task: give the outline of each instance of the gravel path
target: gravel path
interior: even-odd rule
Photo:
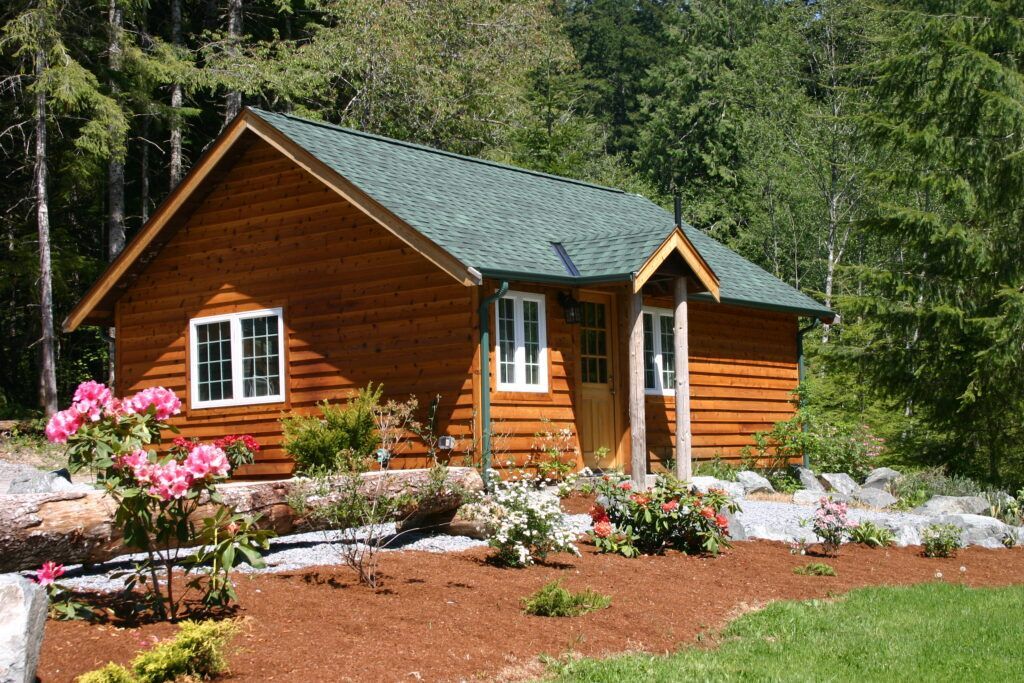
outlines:
[[[267,567],[260,569],[241,564],[236,570],[241,573],[271,573],[300,570],[307,567],[336,565],[341,561],[334,543],[340,541],[353,541],[367,537],[367,528],[350,531],[318,531],[282,536],[271,540],[269,552],[264,557]],[[385,552],[421,551],[435,553],[458,552],[488,545],[485,541],[462,536],[413,532],[395,535],[395,524],[381,525],[380,532],[390,538]],[[133,554],[86,568],[79,565],[68,566],[66,575],[60,580],[63,585],[82,590],[113,591],[123,587],[123,578],[111,578],[111,574],[130,569],[133,562],[144,560],[146,555]],[[582,534],[591,527],[591,521],[587,514],[566,515],[575,532]]]

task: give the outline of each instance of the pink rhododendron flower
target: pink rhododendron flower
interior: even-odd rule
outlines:
[[[65,573],[65,567],[61,564],[57,564],[52,561],[46,561],[36,573],[36,582],[43,586],[51,584],[58,578]]]
[[[155,412],[156,420],[163,421],[180,412],[181,402],[173,391],[162,387],[150,387],[135,394],[130,400],[135,412],[142,413],[153,407]]]
[[[679,507],[679,504],[677,500],[671,500],[661,505],[662,511],[666,513],[671,513]]]
[[[628,491],[632,489],[632,485],[630,481],[625,481],[620,484],[619,483],[619,488],[623,490]]]
[[[118,465],[131,470],[133,475],[138,482],[143,483],[151,483],[156,466],[150,462],[147,452],[140,449],[131,453],[120,456],[117,461]]]
[[[45,434],[49,441],[53,443],[66,443],[69,437],[78,431],[84,422],[82,414],[74,409],[68,409],[54,414],[49,421],[45,430]]]
[[[130,399],[121,399],[116,397],[112,397],[105,407],[105,413],[107,417],[112,417],[116,418],[134,414],[136,412]]]
[[[230,464],[223,450],[210,444],[199,444],[192,448],[185,459],[183,467],[194,479],[203,479],[210,475],[217,477],[226,477],[230,469]]]
[[[92,422],[98,421],[113,399],[112,392],[108,387],[92,380],[80,384],[73,395],[73,408],[83,415],[87,415]]]
[[[182,498],[186,495],[192,483],[192,475],[176,461],[172,460],[162,465],[155,465],[151,477],[152,484],[148,490],[149,493],[165,501]]]
[[[237,534],[240,528],[240,527],[236,522],[231,522],[224,528],[229,535],[233,536]]]
[[[602,538],[607,538],[612,535],[613,529],[612,524],[608,521],[601,521],[594,525],[594,532],[597,537]]]

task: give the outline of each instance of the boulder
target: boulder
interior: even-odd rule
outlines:
[[[11,481],[5,493],[12,494],[34,494],[71,491],[89,491],[94,488],[86,484],[75,484],[70,481],[70,476],[66,469],[49,472],[42,471],[29,467],[23,467],[11,477]]]
[[[941,524],[952,524],[961,528],[961,541],[964,546],[975,545],[990,548],[1003,548],[1003,538],[1011,531],[1011,527],[994,518],[982,515],[972,514],[950,514],[939,516],[934,522]]]
[[[846,496],[850,496],[861,487],[856,482],[850,475],[844,473],[824,473],[818,478],[827,490],[837,492]]]
[[[33,683],[36,679],[35,674],[43,638],[45,622],[48,609],[48,598],[44,588],[17,574],[2,574],[0,578],[0,683]]]
[[[990,510],[990,504],[985,498],[978,496],[963,496],[959,497],[949,496],[935,496],[922,505],[913,510],[914,514],[929,516],[967,514],[972,515],[984,515]]]
[[[850,497],[835,491],[828,491],[800,489],[793,493],[793,503],[800,505],[817,505],[822,497],[838,502],[849,502]]]
[[[865,488],[884,490],[888,489],[889,484],[899,479],[903,476],[899,471],[886,467],[881,467],[873,470],[868,474],[862,486]]]
[[[797,467],[796,470],[799,480],[803,489],[810,491],[824,491],[825,488],[814,474],[809,468]]]
[[[898,502],[898,499],[886,491],[875,488],[860,488],[852,494],[852,498],[857,501],[875,508],[886,508]]]
[[[745,494],[756,493],[775,493],[774,488],[769,480],[763,476],[753,471],[741,471],[737,473],[737,480],[743,487]]]
[[[699,491],[706,493],[711,489],[716,488],[724,490],[727,495],[731,498],[736,499],[742,498],[744,494],[744,486],[738,482],[722,480],[709,476],[695,476],[690,479],[690,484]]]

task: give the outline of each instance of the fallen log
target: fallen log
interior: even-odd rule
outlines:
[[[120,530],[113,524],[116,502],[102,491],[0,495],[0,572],[36,569],[47,560],[65,564],[86,564],[102,562],[138,550],[125,545]],[[322,494],[306,498],[307,516],[299,515],[289,503],[297,495],[314,491],[310,480],[300,478],[254,482],[231,482],[219,485],[217,489],[227,505],[239,513],[260,515],[259,526],[283,534],[319,527],[308,513],[310,508],[330,503],[338,497],[332,494],[343,487],[347,480],[343,475],[326,480]],[[457,509],[463,500],[459,493],[482,490],[482,480],[474,468],[448,467],[444,485],[432,478],[428,469],[395,470],[360,474],[360,490],[369,496],[410,494],[410,502],[400,513],[400,517],[433,515]],[[215,513],[215,505],[207,504],[200,506],[192,518],[196,522]]]

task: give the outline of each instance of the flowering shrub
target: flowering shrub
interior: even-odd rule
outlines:
[[[224,505],[214,486],[230,474],[231,464],[224,450],[213,444],[180,442],[163,458],[144,447],[159,443],[161,431],[171,429],[165,421],[180,411],[181,403],[173,391],[160,387],[147,388],[128,398],[117,399],[105,385],[90,381],[78,386],[71,407],[54,415],[45,431],[51,441],[68,444],[69,469],[73,472],[88,467],[96,473],[97,482],[117,503],[114,521],[123,531],[125,543],[146,553],[148,558],[127,575],[126,586],[147,588],[156,613],[173,619],[189,589],[201,590],[206,605],[224,605],[235,597],[230,576],[231,569],[240,562],[259,564],[271,532],[255,530],[255,519],[234,514]],[[176,566],[187,574],[186,591],[175,597],[171,577]],[[216,509],[197,527],[192,518],[201,505],[212,503]],[[162,583],[158,578],[158,570],[165,575]],[[191,553],[185,552],[188,547],[198,547]]]
[[[48,561],[43,563],[35,573],[34,581],[46,590],[50,605],[51,616],[60,619],[69,620],[85,618],[91,615],[92,611],[85,605],[73,599],[71,591],[56,581],[65,574],[65,566],[52,561]]]
[[[501,564],[513,567],[523,567],[545,559],[551,553],[564,552],[579,556],[579,551],[574,542],[575,534],[562,512],[557,498],[537,490],[534,479],[524,478],[510,481],[497,482],[493,493],[482,495],[477,501],[465,506],[466,517],[484,522],[490,546],[497,550],[495,560]]]
[[[660,553],[669,546],[686,553],[703,553],[718,554],[722,548],[729,546],[728,520],[725,514],[737,511],[738,507],[722,490],[714,489],[705,494],[661,476],[655,487],[642,492],[635,492],[630,481],[618,481],[607,477],[597,485],[598,497],[590,515],[595,524],[590,536],[599,550],[631,557],[641,554]]]
[[[852,530],[856,525],[847,519],[848,508],[845,503],[833,501],[826,497],[822,497],[811,521],[812,530],[822,541],[823,548],[827,554],[836,555],[840,546],[850,535]]]
[[[229,435],[216,440],[213,445],[223,451],[229,462],[231,469],[253,463],[257,454],[260,450],[260,446],[256,439],[250,435]],[[175,454],[185,457],[194,449],[202,445],[196,438],[188,439],[182,437],[176,437],[170,450]]]
[[[954,557],[957,551],[962,548],[961,529],[953,524],[931,524],[923,530],[922,535],[925,556],[933,558],[945,558]]]

